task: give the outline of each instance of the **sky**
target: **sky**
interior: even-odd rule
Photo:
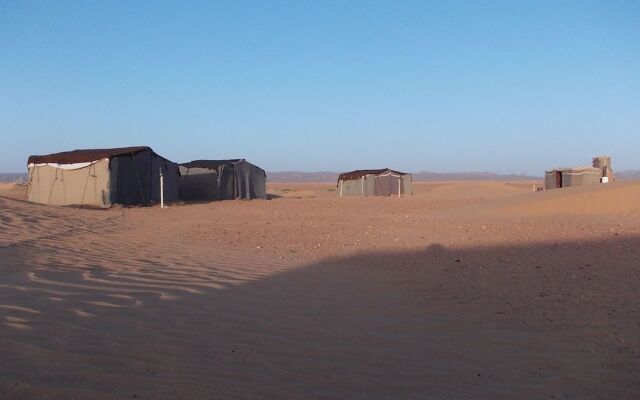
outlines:
[[[389,167],[409,171],[484,171],[540,175],[551,167],[588,165],[595,154],[610,154],[615,170],[640,169],[640,1],[313,1],[14,1],[0,0],[0,172],[25,172],[27,156],[75,149],[148,145],[164,157],[180,163],[194,159],[246,158],[269,171],[343,171],[352,169]]]

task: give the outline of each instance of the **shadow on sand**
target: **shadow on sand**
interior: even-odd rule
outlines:
[[[80,271],[57,269],[55,265],[32,266],[41,280],[30,279],[23,273],[10,273],[1,260],[0,316],[6,323],[0,326],[0,398],[185,398],[462,399],[637,399],[640,392],[640,289],[640,237],[617,237],[596,242],[545,243],[514,247],[492,247],[455,250],[436,245],[419,252],[369,253],[331,259],[225,289],[198,289],[199,294],[165,288],[155,276],[153,283],[112,277],[101,268],[99,259]],[[104,278],[98,287],[83,287],[81,272]],[[174,292],[175,300],[162,299],[154,290]]]

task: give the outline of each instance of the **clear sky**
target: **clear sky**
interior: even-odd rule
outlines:
[[[402,170],[524,172],[540,175],[546,167],[589,164],[591,155],[602,152],[613,156],[614,169],[640,169],[640,1],[392,1],[174,1],[0,1],[0,172],[25,171],[27,155],[83,148],[149,145],[158,153],[179,163],[193,159],[245,157],[269,170],[336,171],[387,166]]]

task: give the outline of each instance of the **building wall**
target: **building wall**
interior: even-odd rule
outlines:
[[[79,205],[104,208],[111,206],[109,192],[110,182],[109,159],[103,159],[86,167],[75,169],[66,169],[49,165],[29,166],[29,180],[27,197],[29,201],[38,203],[62,206],[69,205]]]

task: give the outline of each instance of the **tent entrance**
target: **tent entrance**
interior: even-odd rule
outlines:
[[[560,171],[554,171],[555,179],[555,187],[558,188],[562,188],[563,186],[562,176],[562,172]]]

